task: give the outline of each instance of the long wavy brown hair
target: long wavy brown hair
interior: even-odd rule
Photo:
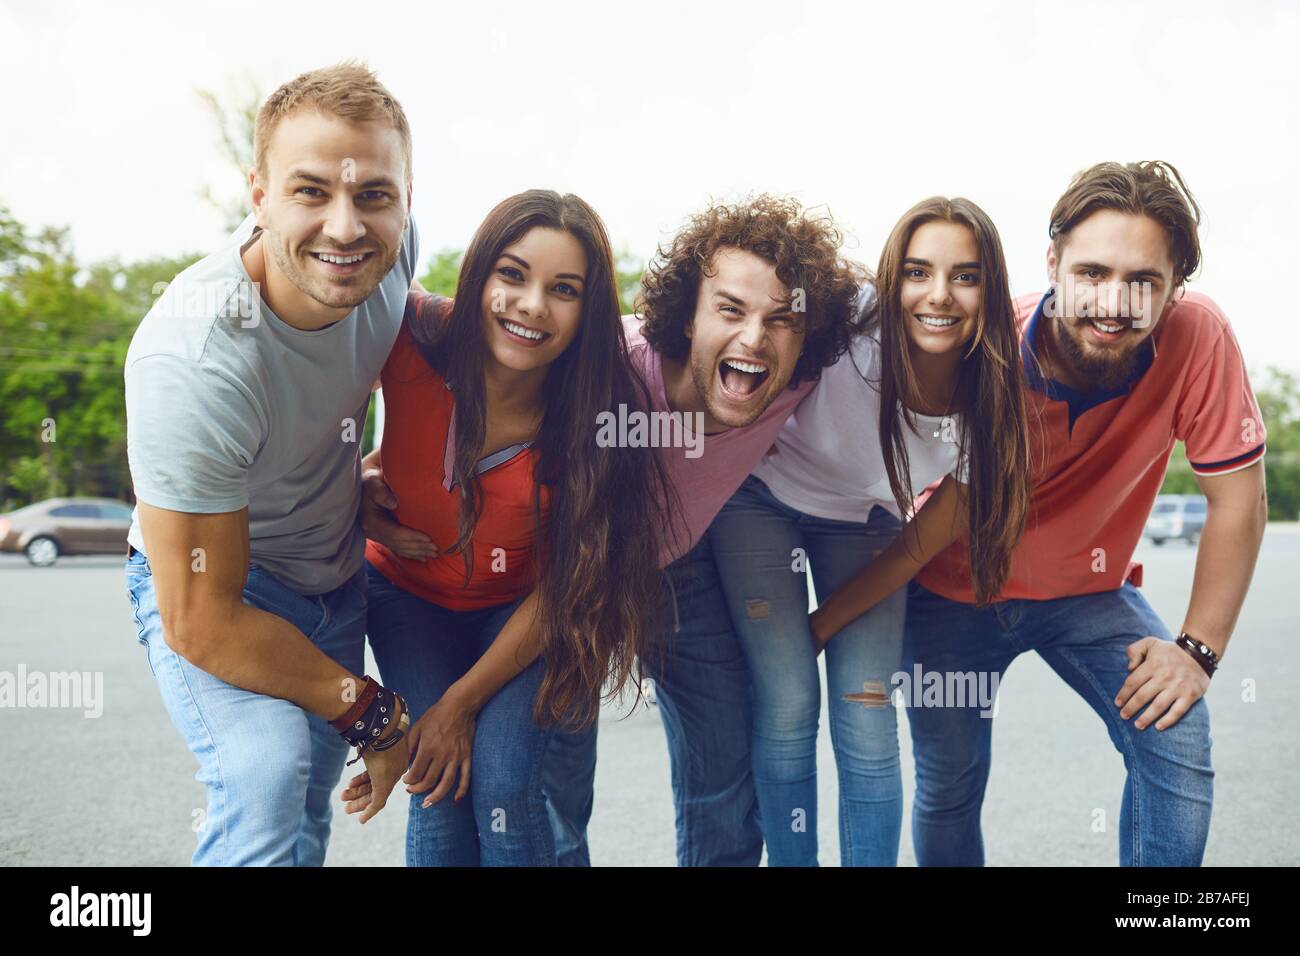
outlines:
[[[877,273],[878,305],[869,322],[879,329],[882,359],[879,433],[891,490],[903,515],[911,512],[918,489],[912,489],[904,426],[919,434],[911,407],[922,407],[923,400],[914,370],[901,295],[903,261],[912,236],[922,224],[938,221],[963,225],[973,233],[979,250],[982,303],[976,331],[959,365],[953,404],[960,414],[959,452],[968,462],[967,521],[972,584],[978,605],[994,600],[1007,580],[1012,554],[1025,525],[1032,487],[1030,447],[1017,324],[1001,240],[991,219],[977,204],[962,198],[931,197],[915,205],[897,222],[883,249]]]
[[[658,503],[670,499],[666,473],[653,448],[602,448],[597,445],[598,412],[651,408],[648,390],[631,362],[620,316],[613,255],[604,225],[591,207],[576,195],[531,189],[498,203],[478,229],[464,256],[450,318],[441,328],[413,330],[423,356],[453,387],[456,442],[454,477],[462,492],[456,548],[464,555],[467,581],[473,566],[472,536],[485,502],[474,470],[483,453],[486,424],[484,365],[489,356],[481,313],[484,288],[503,249],[538,227],[568,232],[583,246],[588,262],[577,337],[548,367],[543,389],[544,415],[534,447],[539,453],[534,497],[541,623],[545,672],[534,706],[535,720],[583,727],[596,720],[605,687],[615,697],[631,682],[664,598],[658,562],[661,544]],[[542,486],[549,495],[549,509],[542,513]]]

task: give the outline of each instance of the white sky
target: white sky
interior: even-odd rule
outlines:
[[[977,0],[961,3],[570,2],[566,0],[461,4],[361,2],[82,3],[0,0],[0,199],[27,225],[68,225],[82,258],[135,257],[207,249],[221,237],[221,219],[197,194],[203,184],[236,189],[194,88],[225,92],[247,74],[266,91],[304,70],[349,57],[364,57],[404,104],[415,138],[415,203],[426,252],[464,245],[489,208],[502,197],[533,185],[580,193],[602,214],[616,245],[643,256],[707,200],[767,189],[828,206],[852,235],[851,254],[873,266],[888,228],[911,203],[931,194],[965,195],[986,208],[1000,228],[1017,294],[1042,288],[1047,212],[1074,172],[1098,160],[1168,159],[1178,166],[1205,209],[1202,273],[1193,284],[1225,307],[1253,369],[1271,363],[1300,370],[1300,329],[1283,286],[1300,268],[1300,201],[1293,186],[1300,145],[1300,5],[1291,2],[1059,3]]]

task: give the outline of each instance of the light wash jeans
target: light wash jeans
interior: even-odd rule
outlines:
[[[904,671],[997,675],[999,681],[1013,659],[1032,649],[1099,715],[1127,770],[1118,830],[1121,866],[1198,866],[1203,858],[1212,808],[1213,778],[1209,716],[1205,699],[1198,700],[1176,724],[1162,731],[1150,726],[1140,732],[1133,724],[1142,711],[1123,721],[1113,700],[1128,675],[1126,647],[1148,635],[1170,641],[1167,628],[1131,583],[1112,591],[1047,600],[1006,599],[982,609],[945,599],[914,582],[910,587],[904,654]],[[981,866],[985,859],[979,817],[991,764],[992,719],[982,716],[980,705],[954,706],[908,707],[917,775],[912,835],[918,865]]]
[[[770,866],[817,866],[818,854],[816,750],[821,702],[819,666],[808,624],[809,599],[806,568],[810,568],[818,597],[824,599],[847,582],[895,538],[901,523],[891,512],[876,506],[863,524],[807,515],[777,499],[760,479],[750,476],[714,520],[708,533],[730,614],[745,653],[753,683],[753,772]],[[906,590],[899,589],[840,631],[825,648],[830,733],[838,775],[840,858],[842,866],[895,866],[897,860],[904,806],[894,705],[862,699],[875,693],[890,694],[892,676],[899,670],[906,604]]]
[[[431,791],[410,795],[406,847],[407,866],[555,866],[555,850],[542,787],[542,760],[553,730],[536,725],[531,712],[544,672],[544,661],[539,657],[497,691],[477,715],[472,749],[469,794],[458,803],[453,800],[455,789],[427,809],[421,806]],[[403,695],[415,722],[487,651],[521,601],[461,613],[430,603],[390,582],[367,561],[369,580],[368,636],[384,685]]]
[[[348,754],[348,745],[323,717],[310,714],[291,702],[235,687],[200,669],[171,650],[164,639],[151,571],[145,554],[133,550],[126,563],[128,593],[134,610],[139,642],[144,645],[166,709],[200,765],[196,777],[207,789],[207,806],[204,816],[195,818],[198,839],[193,865],[228,866],[265,865],[322,866],[334,810],[332,796]],[[299,629],[324,653],[358,676],[364,667],[366,588],[364,568],[336,590],[317,596],[302,596],[259,567],[250,567],[243,595],[244,603],[277,615]]]

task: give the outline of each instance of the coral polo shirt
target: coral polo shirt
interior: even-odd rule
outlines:
[[[404,323],[381,374],[385,411],[381,451],[385,479],[398,499],[395,519],[430,536],[440,553],[426,562],[399,557],[377,542],[368,539],[365,556],[388,581],[426,600],[453,611],[471,611],[504,604],[528,594],[535,582],[534,468],[539,454],[526,443],[505,448],[480,460],[477,468],[484,504],[472,538],[474,560],[471,578],[466,582],[463,555],[450,550],[458,536],[460,488],[452,484],[455,447],[453,394],[441,374],[428,364],[418,350],[410,328],[411,322],[447,322],[453,301],[436,295],[410,295]],[[543,486],[541,501],[544,515],[548,497]]]
[[[1036,360],[1045,296],[1018,298],[1016,307],[1021,326],[1021,354],[1025,366],[1030,436],[1036,477],[1025,532],[1013,556],[1010,574],[1000,598],[1050,599],[1117,589],[1127,580],[1141,584],[1141,567],[1130,562],[1164,478],[1175,441],[1183,441],[1193,472],[1204,477],[1225,474],[1251,466],[1265,456],[1265,430],[1237,342],[1222,311],[1206,296],[1189,291],[1164,317],[1142,347],[1142,357],[1128,383],[1112,391],[1077,391],[1038,374]],[[932,560],[917,577],[920,585],[951,600],[972,603],[967,540],[961,539]]]

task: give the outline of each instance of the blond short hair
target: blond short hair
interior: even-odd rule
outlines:
[[[305,73],[284,84],[268,97],[259,110],[254,127],[254,160],[258,174],[265,175],[267,150],[275,129],[283,118],[299,110],[310,109],[356,122],[387,121],[393,125],[400,136],[408,181],[412,173],[412,151],[409,125],[401,105],[379,81],[375,73],[359,61],[346,61]]]

